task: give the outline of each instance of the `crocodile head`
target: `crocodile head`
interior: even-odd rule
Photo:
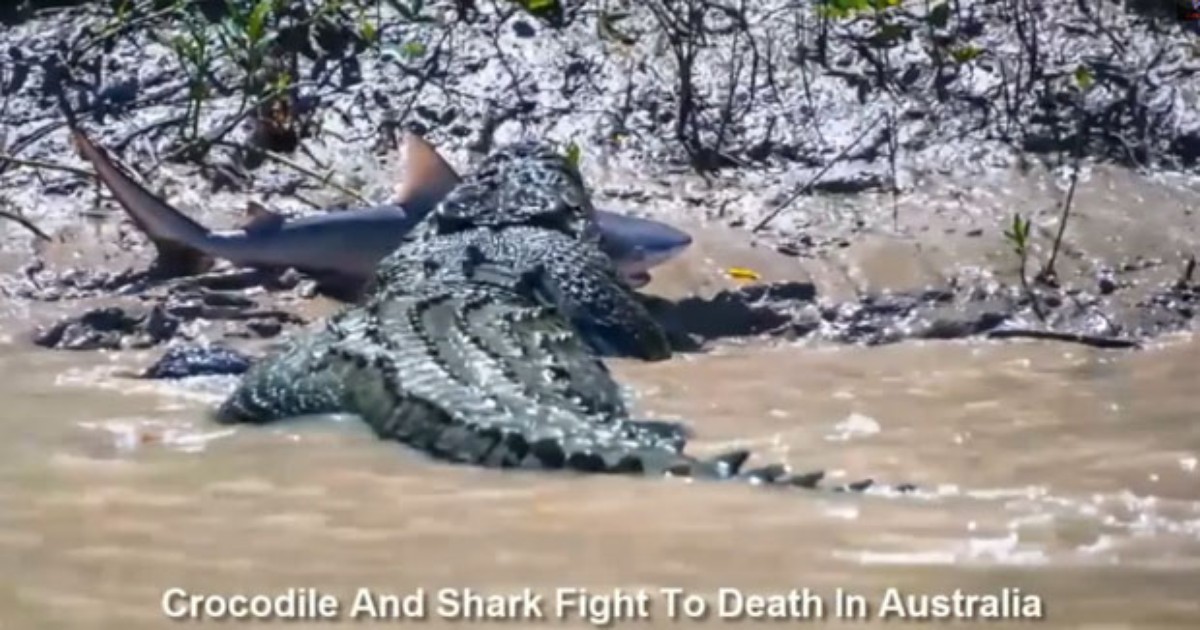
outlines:
[[[598,241],[599,233],[590,196],[576,167],[550,145],[541,143],[518,143],[495,150],[446,197],[435,211],[434,218],[440,233],[448,233],[469,227],[490,226],[531,225],[555,230],[581,240]]]

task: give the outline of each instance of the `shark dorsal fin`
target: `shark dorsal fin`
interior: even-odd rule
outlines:
[[[405,165],[403,180],[399,186],[397,202],[411,214],[419,216],[428,212],[448,194],[460,181],[460,177],[430,143],[413,132],[406,132],[403,141],[403,149]]]
[[[254,201],[248,201],[246,208],[247,219],[241,227],[248,233],[261,233],[279,230],[285,224],[285,217]]]

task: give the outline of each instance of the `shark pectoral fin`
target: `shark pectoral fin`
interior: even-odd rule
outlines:
[[[318,291],[326,296],[345,303],[361,303],[373,288],[373,278],[356,274],[322,270],[323,271],[308,271],[309,275],[313,277],[316,281]]]
[[[213,267],[215,260],[200,251],[182,244],[175,243],[170,241],[152,241],[156,251],[156,258],[150,268],[152,274],[169,278],[197,275],[207,272]]]
[[[285,217],[254,201],[248,201],[246,210],[247,219],[241,227],[247,234],[259,234],[276,231],[282,228],[285,222]]]
[[[397,202],[409,212],[418,217],[432,210],[460,181],[460,177],[429,142],[411,132],[406,132],[403,147],[405,167],[403,179],[398,188]]]

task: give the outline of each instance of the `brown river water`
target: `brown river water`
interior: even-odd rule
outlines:
[[[152,383],[122,377],[121,372],[149,363],[159,352],[73,353],[34,349],[23,336],[37,318],[18,309],[4,314],[0,338],[0,630],[166,628],[194,595],[217,607],[234,596],[257,597],[260,603],[301,601],[304,620],[274,622],[289,627],[396,626],[403,618],[370,621],[371,613],[406,612],[428,625],[493,625],[501,610],[474,624],[453,617],[466,594],[516,596],[528,588],[545,599],[506,627],[603,626],[606,606],[621,614],[620,627],[747,624],[754,613],[790,613],[794,624],[845,625],[851,600],[867,602],[866,620],[896,627],[1200,628],[1200,341],[1186,335],[1162,339],[1140,352],[1105,351],[1052,343],[930,342],[873,348],[725,343],[705,355],[683,355],[659,364],[613,362],[642,416],[686,419],[698,433],[691,449],[698,454],[750,446],[762,461],[830,471],[834,482],[872,477],[885,482],[919,484],[918,493],[854,495],[761,489],[745,485],[490,471],[436,464],[394,443],[379,441],[353,418],[296,420],[265,427],[222,427],[205,416],[233,382]],[[809,270],[827,296],[863,288],[847,259],[891,286],[936,284],[950,262],[1002,268],[1012,260],[998,233],[975,239],[954,221],[998,226],[1012,208],[1056,208],[1053,186],[1025,186],[1006,196],[981,186],[958,207],[911,201],[902,216],[937,226],[940,237],[911,242],[861,238]],[[1196,249],[1200,195],[1170,196],[1126,174],[1100,172],[1081,189],[1068,247],[1105,258]],[[666,293],[715,292],[716,260],[754,267],[773,280],[789,279],[796,262],[764,247],[728,250],[721,238],[697,241],[683,262],[657,274]],[[417,593],[425,596],[402,611],[372,610],[368,603]],[[682,610],[684,595],[707,606],[698,620]],[[791,609],[755,607],[796,591]],[[1083,255],[1063,258],[1064,268],[1087,266]],[[1161,208],[1162,212],[1131,214],[1127,208]],[[78,312],[83,306],[64,302],[61,312]],[[260,626],[246,619],[222,627]]]
[[[837,624],[836,595],[865,597],[870,620],[892,610],[892,626],[923,623],[895,618],[888,596],[998,596],[1018,603],[1007,613],[1042,616],[1014,624],[1069,628],[1195,628],[1200,622],[1200,396],[1196,376],[1200,344],[1184,336],[1132,354],[1039,343],[908,343],[889,347],[731,346],[658,364],[617,363],[614,369],[646,416],[688,418],[697,432],[696,453],[738,445],[799,468],[825,468],[844,480],[867,476],[922,486],[915,495],[778,492],[742,485],[496,472],[436,464],[373,436],[352,419],[308,419],[266,427],[222,428],[204,416],[230,381],[165,384],[128,380],[119,371],[150,359],[150,354],[57,353],[26,348],[19,340],[0,348],[0,628],[159,628],[173,626],[163,609],[164,593],[275,596],[306,588],[336,600],[338,618],[348,625],[359,596],[405,595],[424,588],[427,624],[469,625],[448,618],[468,587],[482,594],[542,593],[544,619],[517,619],[505,625],[591,627],[572,607],[556,621],[557,589],[587,589],[598,623],[613,592],[648,595],[644,610],[627,602],[621,626],[674,626],[665,587],[703,598],[708,611],[701,624],[746,623],[750,597],[805,592],[821,602],[793,608],[794,623]],[[1008,625],[952,616],[939,625]],[[335,627],[310,618],[287,627]]]

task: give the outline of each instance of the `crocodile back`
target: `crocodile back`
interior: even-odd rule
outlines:
[[[590,195],[576,167],[546,144],[534,143],[521,143],[502,148],[491,154],[439,204],[430,218],[430,225],[440,234],[485,227],[534,226],[562,233],[576,240],[598,243],[599,232]]]
[[[555,306],[593,350],[605,355],[657,360],[668,358],[672,352],[665,333],[621,278],[613,261],[600,249],[600,234],[590,196],[576,167],[546,144],[522,143],[495,150],[470,174],[412,231],[397,250],[380,263],[372,289],[394,296],[430,279],[428,266],[437,266],[440,281],[461,281],[466,252],[471,251],[492,263],[506,266],[519,275],[539,268],[554,289]]]

